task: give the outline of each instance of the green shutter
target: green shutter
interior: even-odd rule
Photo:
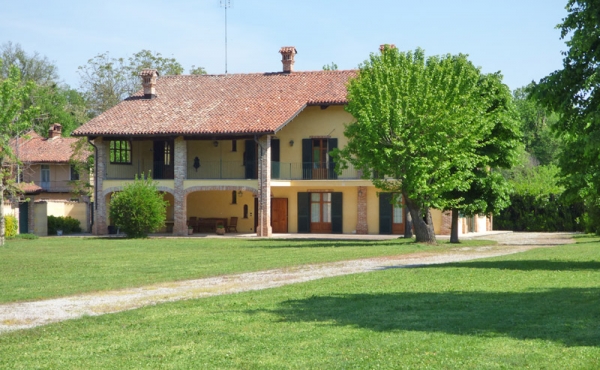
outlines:
[[[332,195],[332,233],[339,234],[343,233],[343,193],[339,192],[333,192]]]
[[[392,193],[379,193],[379,234],[392,234],[392,205],[391,207]]]
[[[279,179],[280,177],[280,140],[278,139],[272,139],[271,142],[271,177],[274,179]]]
[[[337,174],[335,171],[335,162],[333,157],[329,153],[328,168],[329,166],[328,173],[328,179],[337,179]],[[330,152],[338,147],[338,139],[336,138],[331,138],[329,139],[328,140],[328,151]]]
[[[310,233],[310,193],[306,192],[298,192],[298,202],[297,206],[298,210],[298,233]]]
[[[244,164],[245,168],[245,179],[257,179],[256,164],[256,144],[254,140],[245,140]]]
[[[303,174],[302,179],[312,179],[312,139],[302,139],[302,164]]]

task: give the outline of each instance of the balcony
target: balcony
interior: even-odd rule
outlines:
[[[360,179],[360,173],[351,166],[338,174],[327,165],[320,165],[316,163],[301,163],[271,162],[271,176],[273,180],[333,180]],[[258,163],[246,164],[242,161],[201,161],[195,164],[188,162],[187,171],[187,179],[194,180],[225,180],[258,179]],[[131,180],[143,173],[151,174],[153,179],[173,179],[174,173],[172,165],[167,166],[162,162],[140,160],[131,164],[114,164],[108,165],[103,179],[112,180]]]
[[[46,192],[69,192],[73,191],[73,186],[71,181],[67,180],[60,181],[33,181],[34,184],[42,188]]]

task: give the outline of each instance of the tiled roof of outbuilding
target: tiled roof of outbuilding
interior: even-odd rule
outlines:
[[[142,90],[82,126],[73,132],[73,136],[114,136],[179,135],[238,135],[275,132],[279,129],[307,105],[333,105],[346,103],[346,85],[349,79],[357,74],[355,70],[344,71],[320,71],[310,72],[210,75],[165,76],[159,78],[156,87],[156,99],[144,99]]]
[[[28,163],[54,163],[69,162],[74,151],[73,145],[79,139],[75,138],[56,137],[52,139],[44,138],[33,131],[27,132],[28,139],[19,138],[18,158],[23,162]],[[15,140],[11,144],[15,150]],[[92,153],[84,153],[84,157]]]

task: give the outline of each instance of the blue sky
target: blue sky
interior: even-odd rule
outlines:
[[[423,0],[419,1],[394,0],[232,0],[228,13],[228,73],[272,72],[281,70],[279,47],[294,46],[298,49],[295,70],[320,70],[323,65],[334,62],[342,69],[354,69],[383,43],[393,43],[401,50],[425,49],[427,55],[466,53],[485,72],[502,71],[505,83],[512,89],[521,87],[560,68],[563,62],[560,52],[567,49],[556,26],[567,14],[564,8],[568,0]],[[64,82],[75,88],[79,87],[77,68],[98,54],[108,51],[112,57],[126,57],[143,49],[148,49],[176,59],[188,70],[193,65],[204,67],[211,74],[225,73],[224,12],[219,0],[108,0],[96,1],[74,0],[0,0],[2,19],[0,23],[0,44],[10,41],[20,44],[28,52],[36,51],[54,61]]]

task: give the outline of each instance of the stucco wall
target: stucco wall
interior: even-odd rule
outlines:
[[[44,201],[39,202],[35,202],[33,209],[34,219],[35,224],[33,233],[39,236],[47,236],[48,234],[47,226],[48,204]]]
[[[198,191],[190,193],[187,197],[187,211],[186,220],[190,217],[205,218],[227,218],[228,220],[232,217],[238,217],[238,223],[237,230],[241,233],[250,233],[255,232],[254,227],[254,198],[252,193],[244,190],[241,195],[237,195],[237,204],[232,204],[232,190],[211,191]],[[243,218],[243,211],[244,205],[248,205],[248,218]]]

